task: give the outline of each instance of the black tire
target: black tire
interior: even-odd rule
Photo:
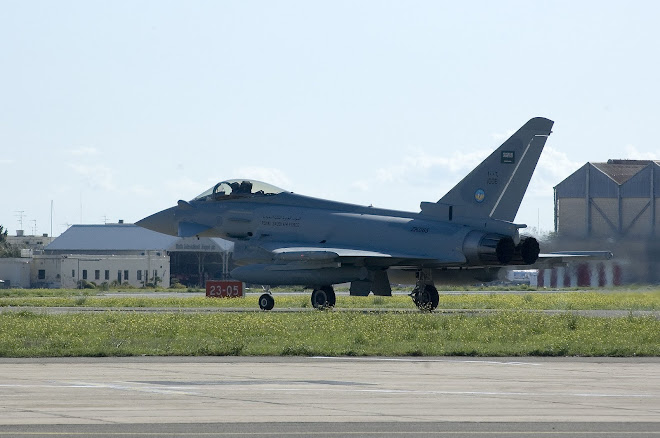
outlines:
[[[326,292],[327,300],[327,306],[330,307],[334,307],[336,303],[336,295],[334,290],[332,286],[325,286],[320,289],[322,289]]]
[[[423,290],[414,295],[413,296],[413,300],[417,307],[421,310],[428,311],[432,311],[436,309],[439,303],[439,295],[437,289],[432,285],[425,285]]]
[[[322,310],[330,306],[329,304],[327,291],[322,288],[320,289],[316,289],[312,292],[311,297],[311,302],[312,306],[316,309]]]
[[[262,294],[259,299],[259,305],[262,310],[268,311],[273,309],[274,307],[274,299],[272,295],[270,294]]]

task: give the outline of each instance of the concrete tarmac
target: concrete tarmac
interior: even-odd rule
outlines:
[[[92,435],[97,436],[318,436],[432,436],[519,436],[523,435],[564,436],[660,436],[660,358],[489,358],[320,358],[142,357],[118,358],[0,359],[0,436]]]

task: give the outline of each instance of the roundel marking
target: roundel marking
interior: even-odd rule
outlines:
[[[474,195],[476,202],[481,203],[485,198],[485,191],[482,189],[477,189]]]

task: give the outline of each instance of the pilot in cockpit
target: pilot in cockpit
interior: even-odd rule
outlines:
[[[216,201],[223,199],[232,199],[237,197],[273,195],[284,191],[281,189],[258,181],[244,180],[231,180],[218,183],[210,189],[195,198],[194,200]]]
[[[252,190],[252,183],[249,181],[243,181],[240,183],[239,192],[239,193],[244,194],[250,194]]]

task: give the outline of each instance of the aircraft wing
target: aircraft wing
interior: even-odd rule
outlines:
[[[421,263],[432,265],[452,264],[465,262],[465,260],[462,254],[450,260],[439,260],[435,258],[423,255],[406,253],[394,251],[339,247],[323,247],[301,246],[282,243],[278,244],[272,243],[261,246],[274,254],[279,261],[314,261],[319,262],[348,261],[345,259],[370,259],[380,265],[399,265],[409,263],[417,265]]]
[[[442,265],[461,264],[465,259],[457,257],[452,260],[442,260],[417,254],[404,253],[393,251],[379,251],[351,248],[334,247],[288,246],[286,243],[265,245],[263,248],[273,253],[278,261],[289,262],[331,262],[349,259],[370,259],[377,260],[379,265],[424,264],[429,266],[434,265],[438,266]],[[564,264],[569,262],[603,260],[610,260],[614,255],[608,251],[559,251],[557,252],[539,254],[539,258],[533,267],[544,267]]]

